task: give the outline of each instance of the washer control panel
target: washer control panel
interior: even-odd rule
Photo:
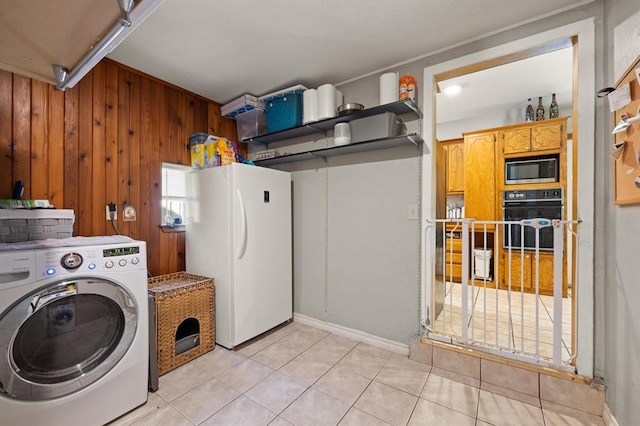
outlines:
[[[41,250],[36,251],[37,274],[38,278],[46,278],[81,274],[83,272],[121,272],[139,270],[146,270],[146,245],[142,241],[128,244],[93,246],[61,247]]]

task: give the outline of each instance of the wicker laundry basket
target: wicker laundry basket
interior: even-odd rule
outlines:
[[[157,336],[158,375],[162,375],[214,349],[215,343],[215,289],[213,283],[213,279],[183,272],[154,277],[148,279],[148,290],[154,299]],[[198,335],[190,336],[195,343],[199,338],[199,344],[181,353],[176,354],[176,345],[178,341],[177,331],[186,321],[190,321],[198,325]]]

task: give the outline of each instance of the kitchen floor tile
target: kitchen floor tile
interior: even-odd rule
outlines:
[[[308,389],[305,393],[286,409],[281,415],[284,419],[297,426],[312,425],[336,425],[343,417],[349,408],[348,405],[319,391],[312,389]]]
[[[293,426],[293,425],[280,417],[276,417],[270,424],[269,422],[269,426]]]
[[[278,341],[279,344],[301,352],[306,350],[316,343],[329,335],[329,333],[323,330],[309,327],[304,327],[285,337]]]
[[[157,393],[148,393],[148,399],[146,403],[141,406],[114,420],[107,425],[111,426],[123,426],[128,425],[167,404]]]
[[[279,369],[280,372],[289,376],[297,378],[309,386],[310,386],[333,366],[332,362],[320,359],[319,359],[304,352],[300,355]]]
[[[592,386],[556,377],[540,374],[540,399],[583,411],[595,415],[601,416],[602,414],[604,399],[604,390],[596,386]]]
[[[389,426],[389,424],[373,416],[362,411],[352,407],[347,413],[344,417],[339,424],[339,426]]]
[[[605,426],[602,417],[594,415],[568,407],[542,400],[542,404],[543,414],[546,426]]]
[[[429,373],[399,364],[400,363],[387,362],[377,375],[376,374],[375,380],[416,396],[419,396],[428,377]]]
[[[286,375],[276,371],[270,376],[265,379],[246,392],[247,396],[259,403],[273,412],[279,414],[308,388],[306,384],[298,379]]]
[[[258,352],[250,358],[272,369],[276,370],[300,354],[300,350],[288,348],[288,347],[275,343]]]
[[[481,381],[509,389],[535,397],[539,396],[539,380],[538,373],[531,371],[518,368],[486,359],[481,359]]]
[[[480,379],[480,359],[469,355],[437,347],[434,347],[433,352],[433,367],[451,371],[478,380]]]
[[[513,399],[532,405],[539,407],[542,405],[539,398],[522,393],[485,382],[481,382],[481,389],[485,390],[489,392]]]
[[[300,329],[305,327],[304,325],[298,322],[291,322],[281,326],[271,332],[270,335],[277,341],[291,334]]]
[[[370,384],[371,380],[359,375],[347,371],[342,369],[333,368],[319,379],[312,387],[351,406],[360,396],[365,389]]]
[[[474,426],[476,422],[475,417],[466,416],[458,411],[437,404],[423,399],[419,399],[408,423],[409,426],[436,425]]]
[[[276,415],[251,399],[244,396],[240,396],[235,400],[202,423],[201,426],[226,426],[230,425],[239,426],[267,426],[276,416]]]
[[[156,393],[165,400],[169,402],[213,377],[198,368],[192,363],[188,363],[168,373],[159,378],[159,387]]]
[[[420,362],[411,359],[407,356],[394,353],[389,359],[385,365],[385,366],[390,365],[396,365],[413,368],[419,370],[423,371],[429,374],[433,366]]]
[[[331,334],[308,349],[305,353],[316,358],[334,363],[340,360],[356,346],[358,342],[348,338]]]
[[[375,357],[387,360],[393,355],[393,352],[374,346],[361,342],[357,344],[356,349],[361,352],[366,353]]]
[[[133,425],[138,426],[193,426],[189,420],[169,405],[165,405],[131,424]]]
[[[234,352],[220,347],[161,377],[159,391],[150,395],[146,404],[114,421],[109,426],[147,425],[248,424],[282,426],[315,425],[402,425],[441,424],[486,426],[506,424],[531,425],[576,425],[603,426],[602,417],[567,407],[570,401],[566,395],[553,402],[540,400],[535,381],[512,380],[514,375],[531,375],[493,362],[481,361],[481,374],[477,375],[476,358],[424,344],[412,345],[412,352],[419,351],[413,359],[373,346],[297,323],[292,323],[259,337]],[[596,387],[577,387],[557,380],[540,378],[540,395],[548,399],[560,392],[574,394],[586,393],[589,400],[602,401],[602,391]],[[451,361],[450,354],[463,360],[462,365]],[[417,358],[447,368],[443,369],[415,360]],[[430,350],[419,352],[423,347]]]
[[[239,396],[238,392],[226,384],[216,379],[212,379],[186,393],[172,402],[171,405],[194,424],[199,424]]]
[[[214,350],[203,355],[191,362],[196,366],[210,375],[215,377],[230,368],[246,359],[246,357],[234,352],[220,346],[216,346]]]
[[[305,357],[333,364],[337,363],[339,361],[347,355],[350,351],[350,349],[325,346],[319,343],[313,346],[304,352]]]
[[[377,375],[387,361],[391,356],[390,352],[382,350],[372,350],[369,345],[363,346],[360,344],[339,361],[339,368],[343,368],[350,372],[372,379]]]
[[[314,345],[314,347],[323,347],[340,349],[348,352],[356,346],[359,342],[350,338],[342,336],[335,334],[330,334],[324,338]]]
[[[544,426],[544,421],[541,408],[537,407],[531,405],[482,390],[480,390],[480,394],[477,418],[484,421],[497,425],[512,425],[515,418],[520,426]]]
[[[396,426],[405,425],[409,419],[418,399],[417,397],[378,382],[373,381],[353,406],[384,421]]]
[[[267,332],[236,347],[235,352],[246,357],[250,357],[259,351],[282,339],[282,338],[291,333],[278,333],[282,330],[271,332]]]
[[[410,349],[409,359],[416,362],[423,364],[431,368],[432,364],[432,358],[433,346],[429,344],[424,344],[420,341],[411,344]]]
[[[431,374],[427,380],[420,397],[432,402],[457,411],[469,416],[476,417],[480,390],[474,387],[432,374]]]
[[[261,350],[269,346],[277,341],[281,339],[281,337],[274,337],[273,335],[269,335],[269,336],[259,339],[246,342],[239,346],[234,349],[237,354],[247,357],[250,357]]]
[[[434,366],[431,371],[431,375],[435,375],[449,379],[458,382],[463,383],[476,388],[480,388],[480,380],[469,377],[458,373],[453,371],[446,370],[440,369]]]
[[[218,378],[240,392],[245,392],[259,382],[274,372],[274,370],[250,359],[247,359],[218,376]]]

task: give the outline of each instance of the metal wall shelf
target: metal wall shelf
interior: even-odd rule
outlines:
[[[413,133],[395,137],[379,139],[344,145],[335,146],[292,154],[287,154],[277,157],[255,161],[255,164],[261,166],[269,166],[297,161],[303,161],[318,158],[323,158],[340,155],[383,149],[412,144],[416,146],[424,141],[418,134]]]
[[[393,112],[397,114],[414,113],[417,118],[421,118],[421,113],[412,100],[408,99],[361,110],[355,113],[339,117],[331,118],[307,124],[302,126],[241,140],[242,142],[254,145],[259,145],[266,144],[308,135],[333,129],[336,123],[348,122],[358,118],[362,118],[387,112]]]

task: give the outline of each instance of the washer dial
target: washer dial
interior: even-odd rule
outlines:
[[[83,263],[83,259],[81,255],[77,253],[68,253],[63,256],[61,260],[61,264],[65,269],[70,270],[74,270],[80,267]]]

